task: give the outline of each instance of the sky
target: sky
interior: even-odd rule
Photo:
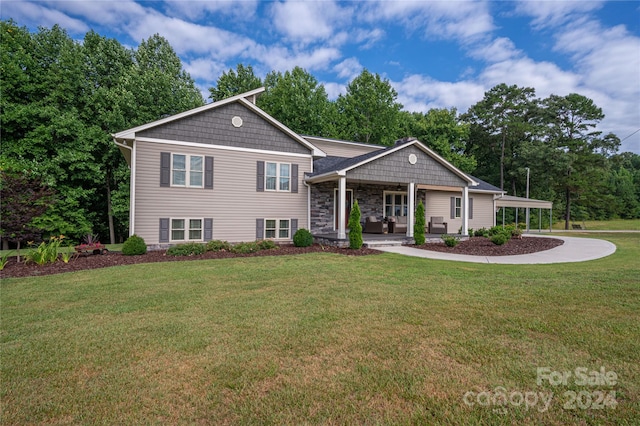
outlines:
[[[79,42],[90,29],[133,48],[157,32],[168,40],[206,98],[220,75],[239,64],[250,65],[261,79],[272,70],[284,72],[300,65],[324,84],[331,100],[345,93],[347,84],[365,68],[389,80],[405,110],[425,112],[432,108],[456,108],[461,113],[483,98],[485,92],[500,83],[535,88],[537,97],[578,93],[594,100],[606,116],[597,129],[603,132],[614,132],[622,141],[620,151],[640,152],[640,1],[614,1],[547,0],[541,1],[300,1],[137,1],[127,0],[95,1],[25,1],[1,0],[0,17],[5,20],[10,18],[34,31],[40,26],[50,27],[57,23]]]

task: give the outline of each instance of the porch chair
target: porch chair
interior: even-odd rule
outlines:
[[[442,216],[436,217],[432,216],[428,224],[428,234],[448,234],[448,227],[447,222],[444,222],[444,218]]]
[[[365,221],[365,225],[363,233],[376,233],[380,234],[384,233],[386,224],[381,221],[378,221],[375,216],[368,216]]]
[[[407,217],[405,216],[396,216],[395,219],[395,224],[394,233],[406,233],[407,231]]]

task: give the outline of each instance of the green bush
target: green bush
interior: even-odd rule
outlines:
[[[294,246],[299,247],[310,247],[313,243],[313,237],[310,231],[306,229],[302,228],[296,231],[293,238]]]
[[[234,253],[243,254],[254,253],[260,250],[260,247],[257,241],[252,241],[254,242],[243,242],[233,245],[231,251]]]
[[[206,243],[206,250],[209,251],[231,251],[232,247],[232,245],[226,241],[216,240],[212,240]]]
[[[497,245],[502,245],[506,243],[509,239],[509,237],[506,233],[502,232],[504,233],[499,233],[494,235],[490,237],[491,242]]]
[[[444,235],[441,236],[441,238],[448,247],[454,247],[459,244],[459,240],[457,237],[444,234]]]
[[[189,256],[198,255],[202,254],[206,252],[206,245],[199,243],[184,243],[174,246],[170,247],[167,251],[167,255],[176,256]]]
[[[489,230],[483,227],[484,228],[477,229],[474,231],[473,236],[478,237],[485,237],[485,238],[489,236]]]
[[[266,240],[261,240],[257,242],[257,243],[259,250],[268,250],[275,249],[279,248],[277,244],[273,241],[268,239],[264,239]]]
[[[425,226],[426,222],[425,215],[425,210],[422,201],[420,201],[417,206],[415,214],[416,214],[415,224],[414,231],[414,240],[416,245],[421,245],[425,243]]]
[[[122,255],[141,255],[147,253],[147,247],[144,239],[134,234],[127,239],[124,243],[122,249]]]
[[[363,246],[362,230],[362,226],[360,222],[361,215],[359,207],[357,200],[353,204],[350,215],[348,224],[349,232],[350,249],[359,249]]]

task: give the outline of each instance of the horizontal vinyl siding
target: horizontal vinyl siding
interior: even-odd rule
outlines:
[[[470,192],[468,197],[473,198],[473,219],[470,219],[469,226],[474,229],[485,228],[489,228],[493,226],[494,217],[493,194],[479,194]]]
[[[313,139],[310,142],[323,151],[329,156],[347,157],[348,158],[354,157],[371,152],[383,149],[379,147],[373,146],[368,147],[359,145],[353,145],[344,143],[318,140]]]
[[[159,218],[213,218],[213,239],[220,239],[234,242],[255,240],[256,232],[256,218],[298,218],[298,228],[308,228],[307,217],[307,187],[300,182],[305,173],[311,170],[311,160],[306,158],[231,151],[205,147],[201,148],[177,146],[137,141],[137,149],[135,217],[135,232],[149,244],[157,244],[159,237]],[[159,184],[160,168],[160,152],[168,152],[214,156],[214,189],[190,188],[161,188]],[[256,164],[257,160],[298,164],[298,193],[278,192],[256,192]]]
[[[426,217],[427,225],[432,216],[440,216],[444,217],[444,222],[447,222],[448,226],[448,233],[457,233],[462,224],[462,218],[452,219],[450,217],[450,210],[451,206],[450,201],[450,197],[462,197],[462,192],[432,191],[426,190]],[[474,218],[475,216],[475,204],[474,206]]]
[[[452,219],[450,215],[451,204],[450,197],[458,197],[462,198],[462,192],[434,191],[426,190],[426,220],[429,221],[431,216],[444,216],[444,221],[448,223],[448,233],[457,233],[462,224],[462,218]],[[478,229],[483,227],[488,228],[493,226],[493,194],[479,194],[469,193],[469,198],[473,198],[473,219],[469,219],[469,228]]]

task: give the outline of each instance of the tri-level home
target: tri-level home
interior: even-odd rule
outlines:
[[[234,242],[267,239],[288,243],[298,228],[308,228],[314,235],[334,238],[337,242],[346,239],[349,213],[355,199],[361,208],[365,232],[393,233],[413,238],[416,205],[420,200],[426,205],[426,219],[439,232],[457,233],[466,234],[468,228],[490,227],[495,224],[496,197],[503,193],[498,188],[465,174],[416,139],[407,138],[387,147],[299,135],[256,106],[256,99],[265,89],[261,88],[114,134],[113,138],[131,168],[130,234],[139,234],[151,247],[161,247],[179,243],[218,239]]]

